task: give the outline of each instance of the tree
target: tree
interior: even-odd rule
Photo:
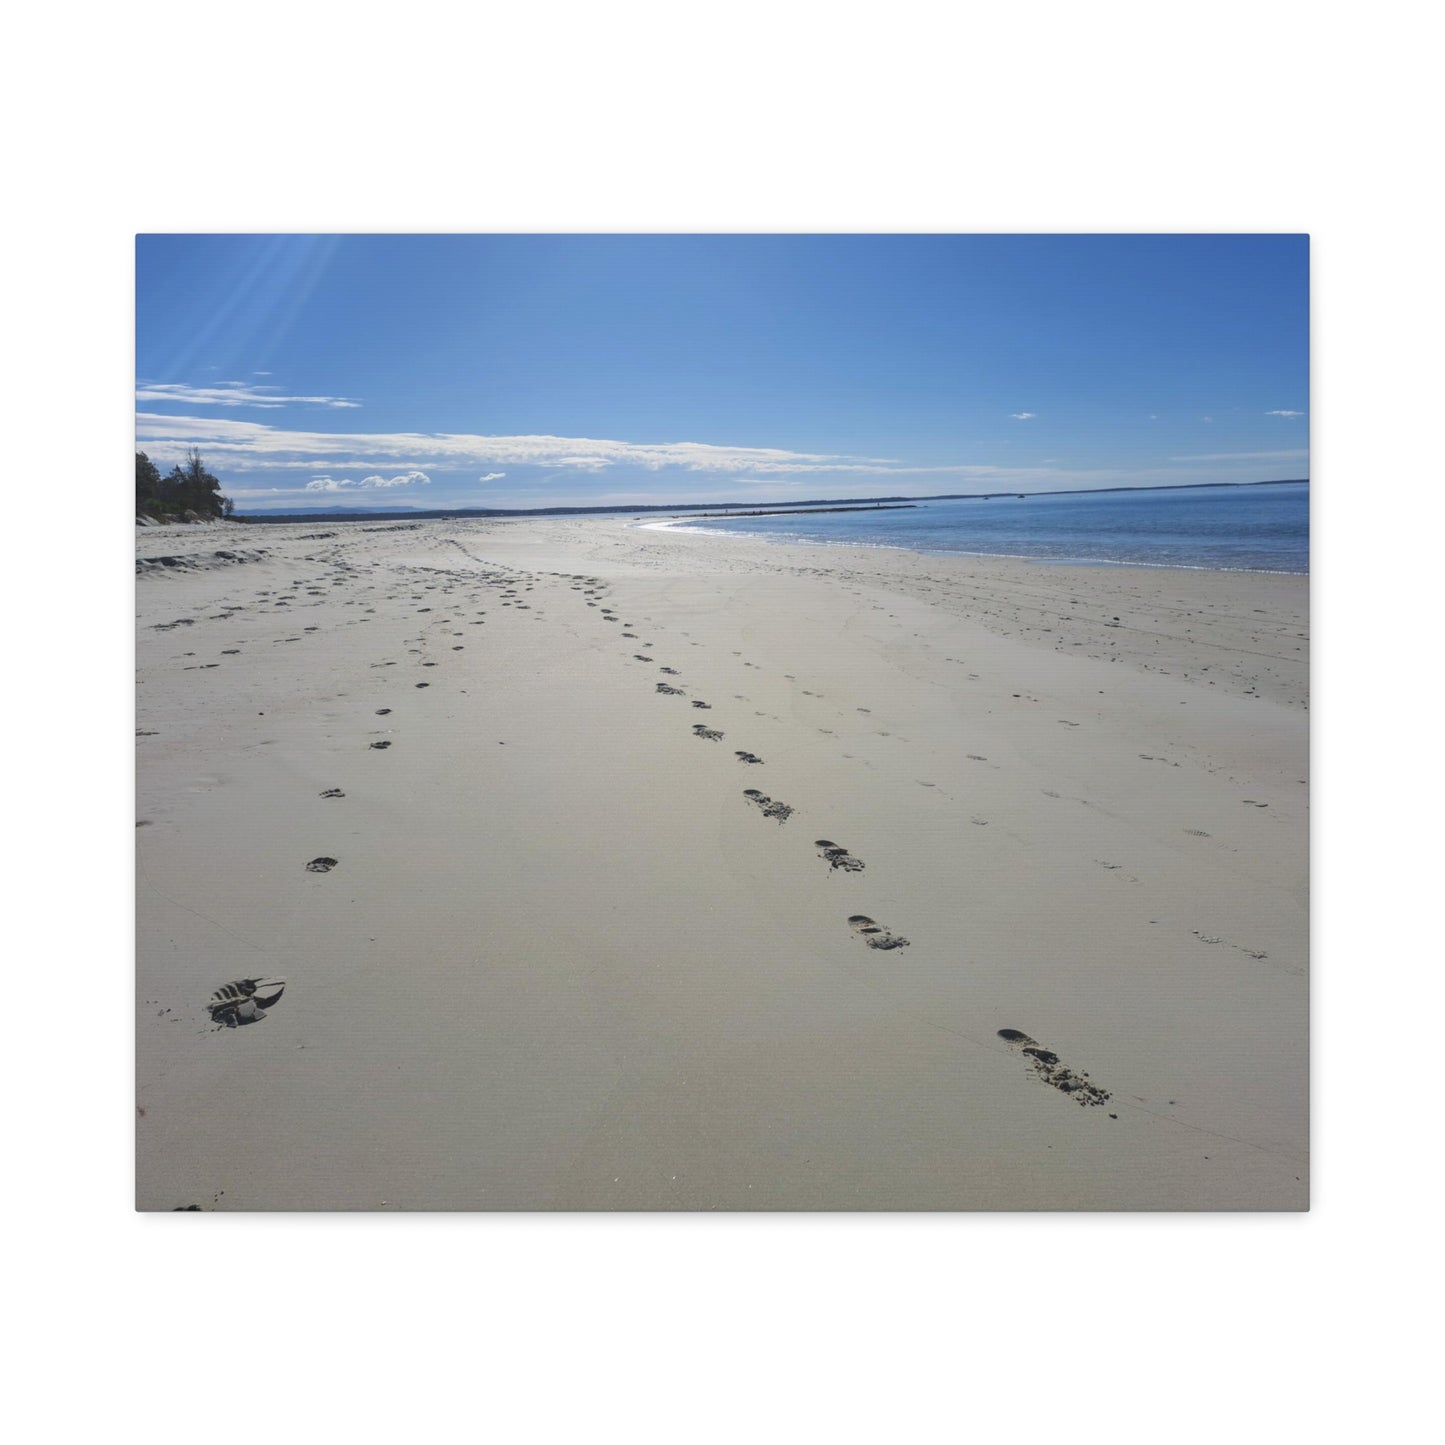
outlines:
[[[136,456],[136,507],[138,513],[147,510],[147,503],[155,503],[160,499],[162,480],[159,471],[144,452],[137,451]]]
[[[183,465],[177,464],[163,478],[144,452],[137,452],[137,512],[164,520],[179,520],[186,512],[205,519],[232,515],[233,503],[221,494],[219,480],[207,470],[199,450],[191,448]]]
[[[205,517],[220,517],[222,509],[219,480],[207,471],[199,450],[193,447],[188,453],[185,467],[181,470],[181,493],[185,508]]]

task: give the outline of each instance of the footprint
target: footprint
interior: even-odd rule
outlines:
[[[772,799],[755,789],[744,790],[744,796],[752,803],[759,808],[765,817],[776,819],[782,825],[795,810],[790,806]]]
[[[694,725],[692,731],[695,736],[703,739],[715,741],[722,740],[724,734],[720,731],[700,725]]]
[[[830,870],[840,870],[852,872],[863,871],[865,865],[862,860],[850,855],[848,850],[828,840],[815,840],[815,845],[821,857],[830,864]]]
[[[683,695],[683,690],[664,683],[656,683],[656,690],[659,694],[672,695]]]
[[[325,873],[337,866],[338,860],[324,856],[313,859],[305,865],[307,871],[318,873]]]
[[[370,748],[378,750],[385,750],[391,746],[390,740],[382,740],[371,743]]]
[[[265,1015],[258,1011],[270,1008],[280,998],[285,986],[285,979],[242,979],[224,985],[213,993],[207,1006],[214,1023],[230,1028],[261,1021]]]
[[[343,791],[338,788],[333,788],[324,791],[318,795],[323,798],[340,798],[346,796]]]
[[[380,708],[375,711],[375,715],[382,716],[389,715],[393,709],[387,708]]]
[[[764,760],[748,751],[735,751],[735,755],[739,761],[748,764],[762,764]]]
[[[910,946],[908,940],[890,932],[876,924],[874,920],[865,915],[849,916],[848,923],[851,930],[871,948],[881,950],[890,950]]]
[[[691,706],[696,709],[703,709],[710,710],[711,705],[702,700],[693,700]]]
[[[1028,1057],[1038,1076],[1051,1086],[1071,1096],[1083,1107],[1103,1105],[1111,1096],[1110,1092],[1090,1082],[1088,1074],[1074,1071],[1063,1065],[1056,1054],[1040,1046],[1034,1039],[1017,1029],[1005,1028],[997,1031],[999,1037]]]
[[[1208,837],[1212,835],[1202,830],[1196,829],[1185,829],[1184,832],[1188,835],[1198,837]]]

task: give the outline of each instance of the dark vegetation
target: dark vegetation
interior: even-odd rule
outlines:
[[[184,466],[177,463],[165,477],[144,452],[136,452],[136,514],[163,522],[194,522],[232,516],[233,506],[231,499],[221,494],[219,480],[207,470],[199,451],[193,448],[189,453]]]

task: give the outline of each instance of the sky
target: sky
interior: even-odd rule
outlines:
[[[1294,235],[541,235],[142,235],[137,238],[137,447],[165,470],[196,446],[240,513],[344,507],[561,507],[1032,491],[1294,478],[1308,476],[1308,238]]]

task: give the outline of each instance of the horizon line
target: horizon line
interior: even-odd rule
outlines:
[[[323,506],[290,511],[283,507],[235,510],[233,517],[311,517],[341,513],[359,518],[409,515],[421,518],[473,514],[491,516],[522,516],[543,513],[610,513],[643,511],[647,512],[788,505],[793,507],[943,500],[980,500],[1153,490],[1211,489],[1271,485],[1307,485],[1310,477],[1239,481],[1226,481],[1057,489],[1042,491],[1018,491],[1012,488],[987,492],[828,498],[763,502],[755,497],[734,502],[695,502],[643,503],[515,508],[472,506],[450,507],[425,507],[399,503],[380,508]]]

